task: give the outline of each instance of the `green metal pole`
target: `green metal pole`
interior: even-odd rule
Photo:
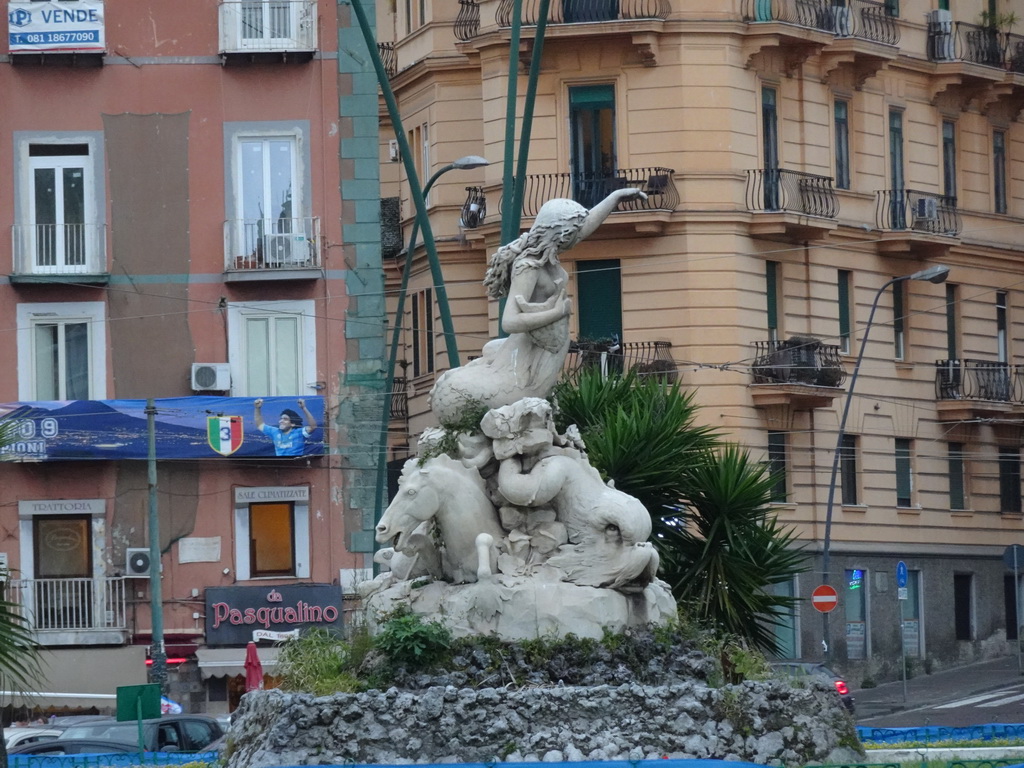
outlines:
[[[523,118],[515,180],[512,209],[516,215],[516,230],[506,243],[515,237],[522,212],[527,164],[530,148],[533,116],[536,98],[537,82],[539,78],[550,0],[540,0],[538,11],[539,15],[536,28],[527,87],[524,99]]]
[[[410,185],[410,192],[416,208],[416,219],[423,234],[423,240],[430,268],[439,310],[450,368],[459,367],[460,362],[447,294],[425,202],[425,196],[422,191],[396,101],[378,51],[372,28],[359,0],[347,0],[353,10],[366,43],[368,53],[375,70],[394,130]]]
[[[155,423],[156,408],[154,400],[149,398],[146,405],[148,448],[148,532],[149,537],[151,610],[152,615],[151,672],[151,682],[159,684],[163,693],[166,689],[167,673],[162,607],[161,560],[158,509],[157,502],[157,477]]]
[[[518,68],[522,10],[522,0],[514,0],[513,4],[510,37],[504,154],[503,163],[503,179],[502,198],[505,202],[502,214],[501,245],[507,244],[516,238],[521,218],[521,211],[514,209],[515,189],[514,166],[515,132],[517,105]]]
[[[418,220],[414,220],[402,276],[385,379],[385,394],[380,427],[380,438],[375,492],[374,517],[375,523],[379,521],[383,513],[384,490],[386,482],[387,433],[390,416],[390,407],[406,294],[419,228]],[[429,179],[423,191],[424,198],[437,179],[444,173],[454,168],[454,164],[449,164],[438,171]]]

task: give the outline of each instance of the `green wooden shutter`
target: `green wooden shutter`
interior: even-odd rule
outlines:
[[[610,339],[615,334],[622,340],[621,279],[620,260],[577,261],[577,295],[578,341],[594,341]]]
[[[912,502],[911,493],[912,488],[911,477],[911,440],[902,438],[895,438],[895,463],[897,507],[910,507]]]
[[[948,448],[949,505],[952,510],[962,510],[966,508],[964,481],[963,443],[949,442]]]

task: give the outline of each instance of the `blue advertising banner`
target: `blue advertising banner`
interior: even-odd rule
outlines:
[[[156,459],[190,459],[295,457],[321,455],[326,452],[324,435],[325,401],[323,397],[298,398],[294,397],[247,398],[197,396],[155,399],[155,425]],[[0,404],[0,420],[15,419],[19,425],[19,439],[0,451],[6,461],[101,460],[148,459],[147,400],[82,400],[78,401],[43,401]]]

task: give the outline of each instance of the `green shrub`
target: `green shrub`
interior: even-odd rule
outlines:
[[[382,625],[374,639],[374,647],[385,655],[392,664],[421,669],[429,667],[447,656],[452,642],[452,636],[450,630],[438,621],[425,622],[421,616],[414,613],[407,607],[402,607],[384,616]]]

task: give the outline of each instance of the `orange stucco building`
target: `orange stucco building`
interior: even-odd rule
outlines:
[[[896,677],[903,645],[919,670],[958,664],[1013,648],[1017,622],[1014,575],[1002,561],[1005,548],[1024,539],[1020,477],[1024,392],[1020,375],[1022,312],[1020,236],[1024,222],[1024,133],[1019,118],[1024,99],[1024,38],[1013,29],[1010,3],[875,0],[552,0],[543,44],[521,223],[526,229],[543,200],[562,195],[589,204],[610,189],[628,185],[646,190],[648,201],[613,214],[595,236],[567,254],[577,346],[569,362],[670,372],[697,395],[701,421],[719,428],[781,472],[776,494],[779,518],[797,529],[809,555],[809,571],[782,588],[804,599],[824,580],[837,589],[840,603],[829,619],[830,656],[849,676]],[[379,36],[420,181],[463,155],[483,155],[489,167],[444,175],[428,201],[463,360],[496,333],[496,308],[487,304],[480,284],[488,255],[498,246],[513,5],[509,0],[468,0],[447,4],[414,1],[378,5]],[[419,251],[410,276],[398,386],[408,397],[408,416],[392,422],[391,459],[396,462],[415,448],[415,437],[430,420],[425,396],[446,361],[434,282]],[[778,631],[787,656],[821,658],[824,622],[806,600]],[[407,238],[412,211],[408,184],[389,131],[381,129],[382,196],[399,199]],[[541,4],[524,0],[516,76],[521,117]],[[937,265],[950,268],[945,284],[904,279]],[[839,432],[856,360],[865,352],[841,441]],[[470,208],[483,202],[488,213],[482,222]],[[397,290],[401,258],[388,276]]]

